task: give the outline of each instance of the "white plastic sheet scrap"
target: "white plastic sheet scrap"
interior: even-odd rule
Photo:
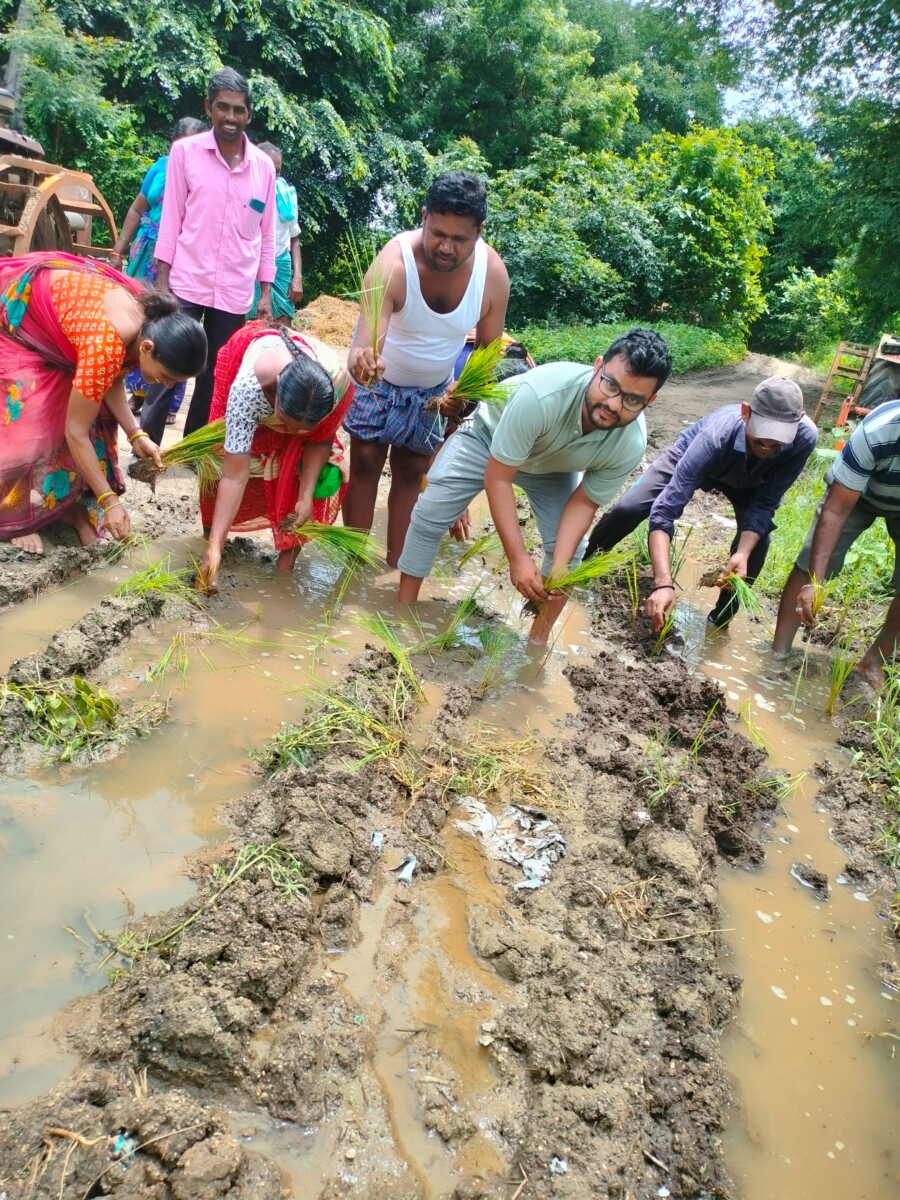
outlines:
[[[566,855],[566,841],[554,824],[545,814],[536,809],[513,805],[507,806],[499,816],[494,815],[481,800],[473,797],[465,797],[461,805],[468,815],[466,819],[456,821],[458,829],[482,839],[487,855],[492,859],[509,863],[522,871],[524,878],[514,885],[515,890],[539,888],[550,879],[551,866]]]

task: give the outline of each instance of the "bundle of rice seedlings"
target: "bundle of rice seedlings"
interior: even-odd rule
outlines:
[[[463,405],[482,403],[501,408],[505,405],[510,392],[496,379],[496,369],[504,354],[503,340],[499,338],[487,345],[475,347],[463,367],[452,394],[452,400]],[[438,412],[445,397],[441,396],[428,401],[427,408]]]
[[[554,576],[552,572],[544,581],[545,590],[552,593],[569,592],[574,588],[586,585],[621,570],[627,566],[633,557],[630,551],[614,549],[606,552],[601,552],[587,558],[564,574]],[[545,611],[547,604],[529,600],[523,605],[523,612],[537,615]]]
[[[405,648],[397,632],[400,622],[389,623],[381,613],[360,614],[355,620],[358,626],[380,639],[400,670],[409,680],[416,695],[420,698],[424,696],[424,691],[410,660],[410,655],[422,647]]]
[[[366,326],[369,336],[368,344],[376,361],[381,348],[379,326],[387,292],[393,272],[386,274],[373,246],[370,254],[369,247],[359,245],[351,231],[347,239],[347,252],[354,274],[359,281],[359,286],[356,294],[360,309],[360,319]]]
[[[473,690],[477,697],[481,698],[490,690],[516,678],[519,665],[512,657],[512,652],[519,644],[519,639],[517,634],[501,625],[489,625],[479,630],[478,635],[484,654]]]
[[[749,616],[758,616],[764,614],[764,608],[752,586],[746,580],[731,571],[723,577],[722,587],[730,589],[734,594],[739,608]]]
[[[457,567],[461,569],[477,557],[483,558],[496,552],[502,552],[503,548],[499,533],[495,530],[491,530],[474,540],[466,549],[457,562]]]
[[[113,596],[140,596],[151,591],[159,592],[168,600],[176,600],[196,605],[198,601],[198,596],[191,583],[193,572],[191,568],[171,569],[171,557],[153,564],[135,573],[116,587],[113,591]]]
[[[320,548],[324,554],[344,570],[353,570],[361,563],[367,566],[377,566],[381,559],[381,552],[377,543],[367,532],[340,525],[331,525],[314,521],[308,521],[299,526],[286,522],[282,526],[283,530]]]
[[[222,467],[222,453],[225,437],[225,419],[221,418],[196,430],[173,445],[161,452],[162,471],[175,466],[189,466],[195,470],[202,490],[214,483],[220,478]],[[148,484],[153,488],[161,470],[151,458],[143,458],[130,463],[128,469],[130,476]]]

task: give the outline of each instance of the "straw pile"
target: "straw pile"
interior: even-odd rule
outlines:
[[[354,302],[327,295],[321,295],[298,312],[295,321],[296,328],[307,331],[324,342],[338,349],[345,350],[349,348],[359,315],[359,306]]]

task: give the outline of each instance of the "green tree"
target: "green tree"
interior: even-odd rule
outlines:
[[[409,140],[420,140],[436,154],[457,138],[468,135],[477,142],[486,158],[499,169],[513,168],[532,152],[544,134],[552,134],[580,149],[596,150],[616,145],[627,122],[636,118],[634,106],[635,87],[625,73],[610,75],[598,82],[589,72],[598,35],[569,20],[560,0],[452,0],[439,7],[413,0],[390,9],[398,39],[397,60],[403,79],[389,112],[398,132]]]
[[[744,332],[764,307],[760,276],[766,237],[772,225],[765,204],[765,190],[773,169],[769,151],[745,144],[733,131],[696,128],[686,135],[659,134],[639,148],[634,168],[637,193],[660,228],[660,248],[667,262],[662,299],[665,314],[675,319],[701,323],[731,332]]]

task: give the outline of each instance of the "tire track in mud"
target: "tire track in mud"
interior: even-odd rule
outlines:
[[[61,1023],[66,1043],[83,1057],[81,1070],[52,1093],[0,1118],[0,1170],[8,1196],[100,1195],[268,1197],[282,1192],[278,1172],[231,1137],[218,1106],[259,1105],[275,1117],[307,1128],[329,1121],[340,1130],[318,1182],[319,1197],[509,1197],[513,1194],[579,1197],[728,1195],[719,1139],[728,1093],[715,1033],[730,1013],[737,984],[717,969],[715,866],[717,847],[758,854],[747,824],[757,816],[735,803],[739,779],[756,771],[761,755],[726,727],[715,687],[689,679],[680,664],[630,661],[612,653],[570,673],[579,705],[572,739],[557,738],[545,750],[575,799],[557,820],[569,840],[569,854],[545,889],[523,895],[509,888],[499,905],[470,910],[471,944],[516,994],[497,1012],[490,1051],[497,1078],[496,1097],[467,1098],[460,1073],[418,1032],[409,1051],[423,1123],[447,1145],[448,1171],[466,1163],[466,1143],[487,1126],[498,1156],[511,1170],[493,1178],[457,1172],[452,1194],[415,1170],[397,1142],[388,1099],[374,1069],[378,1033],[358,1015],[332,952],[357,941],[360,909],[389,884],[369,836],[376,824],[391,831],[390,845],[417,853],[423,883],[444,867],[440,836],[456,797],[440,778],[441,746],[466,737],[467,691],[451,688],[432,726],[433,777],[412,794],[388,763],[349,767],[345,755],[327,754],[312,766],[290,768],[229,809],[236,836],[197,863],[202,882],[194,899],[131,933],[152,941],[186,923],[182,935],[139,957],[112,987],[72,1006]],[[285,894],[266,871],[244,874],[206,907],[242,850],[275,842],[305,865],[307,888]],[[381,716],[398,672],[387,654],[371,651],[353,663],[343,689]],[[656,805],[647,808],[646,749],[662,735],[679,765],[677,780]],[[149,612],[107,602],[109,645],[137,632]],[[64,640],[25,662],[86,669],[88,651]],[[417,890],[389,921],[402,939]],[[497,866],[497,885],[512,883],[511,873]],[[401,716],[412,721],[415,704],[407,697]],[[123,1143],[126,1163],[110,1167]]]

